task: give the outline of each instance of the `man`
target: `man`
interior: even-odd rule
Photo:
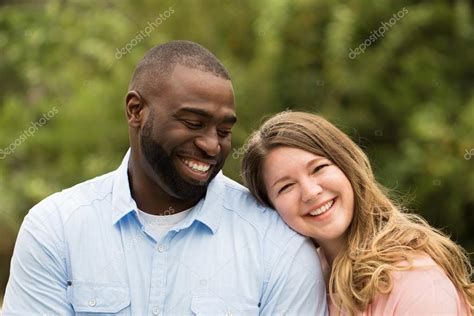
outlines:
[[[325,289],[316,252],[310,241],[290,230],[273,211],[258,205],[245,188],[224,176],[220,171],[231,148],[231,130],[236,120],[232,85],[228,73],[214,55],[200,45],[185,41],[174,41],[151,49],[137,66],[131,80],[125,106],[129,128],[130,149],[119,168],[115,171],[55,194],[36,205],[25,218],[16,243],[4,305],[4,315],[99,313],[131,315],[273,315],[277,314],[322,315],[327,313]]]

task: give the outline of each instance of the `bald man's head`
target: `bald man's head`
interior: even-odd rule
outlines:
[[[196,43],[188,41],[172,41],[170,42],[156,46],[150,50],[146,54],[136,67],[129,85],[129,91],[136,90],[146,94],[157,92],[161,89],[163,83],[169,78],[175,67],[178,64],[191,68],[214,74],[215,76],[230,80],[230,76],[225,68],[215,55],[202,46]]]

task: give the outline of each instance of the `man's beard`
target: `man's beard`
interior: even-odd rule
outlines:
[[[219,172],[218,164],[214,166],[212,173],[207,181],[191,183],[183,179],[177,170],[173,162],[172,155],[173,153],[168,154],[161,145],[153,140],[151,135],[153,130],[152,115],[145,124],[141,136],[141,147],[143,154],[157,176],[161,179],[161,183],[167,187],[161,188],[167,193],[178,199],[191,200],[202,198],[205,194],[209,183]]]

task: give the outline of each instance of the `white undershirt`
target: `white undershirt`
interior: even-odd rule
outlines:
[[[190,213],[191,209],[189,209],[175,214],[169,215],[154,215],[146,213],[138,209],[138,214],[140,218],[144,224],[148,229],[155,239],[158,240],[165,236],[176,224],[185,219],[186,216]]]

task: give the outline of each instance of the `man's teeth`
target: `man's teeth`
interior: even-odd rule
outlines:
[[[207,172],[209,169],[211,165],[210,164],[202,163],[203,162],[198,163],[185,159],[181,159],[187,166],[196,171],[203,172]]]
[[[326,204],[315,210],[310,212],[309,214],[313,216],[319,215],[323,213],[329,209],[333,204],[334,203],[334,199],[330,201],[326,203]]]

